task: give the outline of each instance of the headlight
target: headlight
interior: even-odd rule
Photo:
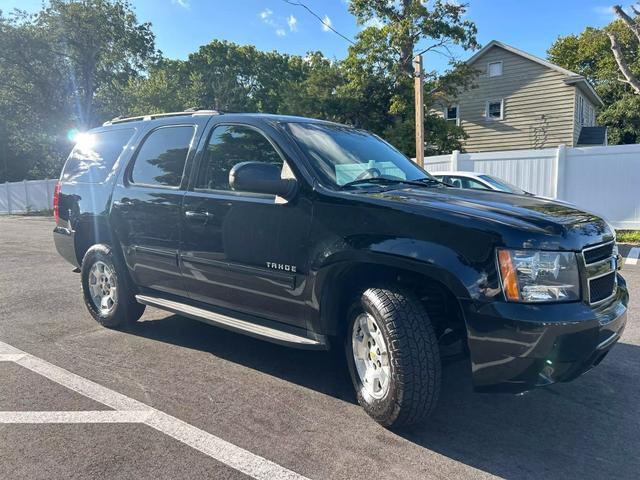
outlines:
[[[572,301],[579,299],[579,275],[575,253],[569,252],[556,252],[525,250],[518,250],[498,249],[498,259],[503,289],[507,300],[521,302],[539,302]]]

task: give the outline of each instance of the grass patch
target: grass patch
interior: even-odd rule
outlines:
[[[620,243],[640,244],[640,231],[634,230],[619,230],[616,232],[617,240]]]

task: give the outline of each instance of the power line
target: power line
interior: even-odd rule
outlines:
[[[355,42],[332,27],[330,23],[325,22],[324,19],[308,7],[308,6],[301,2],[289,0],[282,0],[286,3],[294,6],[298,6],[303,8],[307,10],[308,12],[319,20],[323,26],[329,29],[339,36],[353,45],[355,45]]]

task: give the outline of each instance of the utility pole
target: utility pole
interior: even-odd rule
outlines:
[[[424,167],[424,112],[423,89],[424,85],[423,72],[423,64],[422,55],[418,55],[413,59],[414,75],[415,103],[416,153],[416,162],[420,167]]]

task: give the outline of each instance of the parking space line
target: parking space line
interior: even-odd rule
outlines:
[[[256,479],[277,479],[300,480],[305,478],[276,464],[223,440],[160,411],[155,411],[145,423],[159,431],[164,433],[219,461]]]
[[[25,353],[22,351],[5,343],[0,342],[0,355],[23,354]]]
[[[640,248],[638,247],[633,247],[629,252],[626,258],[625,264],[628,265],[637,265],[640,255]]]
[[[0,411],[0,424],[28,424],[71,423],[143,423],[150,414],[150,412],[123,411],[112,411],[107,410],[103,411]]]
[[[0,362],[16,362],[21,359],[26,355],[24,354],[0,354]]]
[[[144,404],[112,390],[63,369],[31,355],[27,354],[15,362],[15,363],[55,382],[67,388],[103,404],[116,410],[147,410],[150,408]]]
[[[65,387],[114,409],[116,411],[40,412],[0,412],[0,423],[141,423],[165,434],[199,451],[213,459],[258,480],[309,480],[294,472],[161,411],[84,378],[4,343],[0,341],[0,358],[12,361]]]

